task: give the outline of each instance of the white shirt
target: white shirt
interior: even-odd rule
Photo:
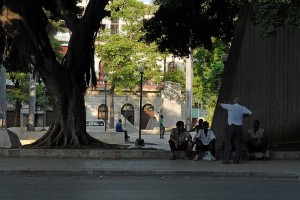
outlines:
[[[204,129],[200,129],[196,135],[194,136],[193,141],[194,142],[196,142],[196,138],[200,139],[203,145],[207,145],[209,144],[211,140],[216,139],[216,138],[212,130],[208,129],[207,133],[207,137],[205,134]]]
[[[243,120],[243,116],[246,114],[252,115],[252,112],[244,106],[239,105],[238,103],[232,104],[226,104],[222,103],[221,106],[224,109],[228,110],[228,124],[231,125],[242,125]]]
[[[248,134],[250,138],[253,138],[258,139],[256,138],[260,139],[264,137],[264,129],[259,128],[256,132],[255,132],[253,128],[252,129],[248,129]]]

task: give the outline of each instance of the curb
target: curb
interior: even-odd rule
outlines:
[[[102,149],[23,149],[0,149],[0,157],[31,158],[86,158],[109,159],[169,159],[171,155],[170,151],[157,149],[149,149],[141,148],[116,150]],[[270,160],[300,160],[300,151],[270,151]],[[219,158],[221,156],[216,156]]]
[[[88,169],[70,170],[58,169],[54,170],[40,169],[24,169],[16,170],[2,169],[0,172],[0,176],[15,176],[38,177],[56,177],[60,176],[69,177],[96,177],[111,176],[115,177],[120,176],[130,177],[128,176],[141,177],[192,177],[223,178],[277,178],[281,178],[300,179],[300,173],[290,172],[275,171],[271,172],[261,171],[263,172],[245,171],[240,172],[212,171],[185,171],[181,170],[171,171],[146,171],[140,170],[136,171],[126,170],[102,170]]]
[[[153,149],[155,150],[149,149],[134,149],[114,150],[92,149],[0,149],[0,157],[28,158],[86,158],[109,159],[167,159],[171,156],[169,151],[161,150]]]

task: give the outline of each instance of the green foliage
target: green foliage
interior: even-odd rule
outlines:
[[[62,62],[60,61],[62,60],[64,56],[61,52],[62,48],[61,46],[63,42],[62,42],[58,40],[53,37],[51,37],[50,40],[52,47],[56,55],[56,59],[57,57],[58,61]]]
[[[185,78],[185,73],[180,70],[181,69],[176,68],[175,69],[171,71],[167,71],[164,75],[163,81],[171,81],[176,83],[180,83],[181,87],[181,92],[184,93],[185,93],[185,87],[186,83]]]
[[[267,37],[276,33],[280,29],[287,25],[293,28],[300,28],[300,4],[299,0],[287,0],[265,1],[258,1],[253,1],[252,8],[252,20],[256,26],[258,26],[264,37]]]
[[[213,46],[212,50],[208,50],[204,48],[197,48],[194,52],[194,74],[193,89],[194,87],[193,95],[195,99],[200,100],[201,107],[209,111],[209,118],[211,119],[213,114],[222,81],[222,76],[224,69],[224,65],[221,59],[223,54],[228,51],[228,50],[224,44],[220,39],[213,39]]]
[[[37,84],[36,87],[36,107],[42,109],[47,109],[48,107],[53,105],[52,99],[49,94],[48,94],[46,89],[44,85],[40,84]]]
[[[18,101],[20,102],[27,103],[28,105],[29,97],[28,95],[29,91],[29,76],[25,73],[11,72],[7,74],[7,79],[11,80],[13,83],[15,88],[7,90],[7,100],[10,102]]]
[[[9,72],[7,75],[7,79],[11,80],[15,86],[11,89],[7,90],[7,100],[12,103],[16,101],[18,101],[22,103],[27,104],[29,103],[29,75],[25,73],[17,72]],[[44,90],[44,85],[37,84],[36,87],[36,106],[39,108],[45,108],[50,105],[49,97],[45,95]]]
[[[241,2],[239,1],[217,0],[188,0],[190,1],[182,0],[157,0],[156,3],[160,5],[159,9],[155,12],[153,17],[144,21],[143,25],[143,29],[146,33],[143,39],[148,42],[157,42],[160,52],[167,52],[181,56],[186,56],[191,52],[190,49],[194,49],[203,46],[208,49],[212,47],[211,37],[217,37],[228,43],[233,35],[234,21],[238,13]]]
[[[96,46],[96,53],[101,57],[101,61],[104,65],[104,73],[109,76],[108,82],[114,84],[116,92],[121,92],[125,88],[133,90],[140,81],[140,77],[139,66],[145,66],[144,77],[146,81],[151,79],[158,83],[161,81],[159,68],[156,62],[157,58],[161,55],[157,53],[155,44],[150,44],[148,45],[139,41],[139,36],[142,34],[140,30],[141,24],[141,20],[144,16],[145,13],[144,4],[133,0],[128,1],[120,0],[112,1],[111,7],[113,19],[122,19],[125,23],[122,27],[122,32],[119,34],[111,34],[107,31],[98,38],[101,44]]]
[[[140,23],[144,16],[145,15],[146,7],[143,3],[136,0],[114,0],[110,5],[110,7],[112,19],[120,19],[124,21],[125,22],[125,26],[123,26],[122,31],[132,34],[137,34],[140,32],[141,26],[143,24]]]

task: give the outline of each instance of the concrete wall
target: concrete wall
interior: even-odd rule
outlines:
[[[300,78],[300,29],[293,30],[286,28],[281,30],[274,36],[264,39],[255,26],[254,27],[249,19],[247,7],[244,7],[240,14],[239,21],[236,28],[224,74],[223,81],[220,92],[218,102],[225,101],[232,102],[236,96],[242,97],[242,104],[246,106],[253,111],[253,116],[249,118],[244,118],[244,139],[246,136],[246,132],[248,128],[252,127],[253,120],[257,119],[261,121],[261,126],[269,136],[269,140],[271,144],[300,142],[300,92],[300,86],[299,82]],[[227,111],[217,107],[215,111],[212,127],[219,139],[219,143],[223,142],[224,131],[227,121]]]
[[[175,123],[180,120],[185,121],[185,116],[183,111],[184,111],[185,106],[182,101],[182,97],[181,93],[180,84],[175,83],[166,81],[164,84],[164,89],[162,92],[162,99],[161,112],[164,116],[164,123],[166,127],[173,127],[177,124]]]

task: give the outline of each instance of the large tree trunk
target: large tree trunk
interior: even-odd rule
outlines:
[[[65,75],[62,75],[67,72],[62,72],[61,75],[60,80],[64,79],[64,84],[58,84],[53,87],[59,86],[56,88],[52,88],[51,91],[54,91],[55,103],[53,121],[45,135],[30,146],[37,147],[52,147],[58,146],[67,147],[78,146],[93,145],[102,144],[98,140],[93,138],[87,134],[86,129],[86,115],[85,111],[84,98],[83,94],[79,88],[73,87],[77,84],[69,77]]]
[[[60,1],[56,1],[48,2],[58,9],[61,16],[66,22],[72,33],[67,52],[63,65],[58,62],[53,51],[47,34],[45,31],[47,19],[42,8],[43,1],[30,0],[24,1],[8,0],[3,3],[4,10],[0,19],[3,28],[8,36],[22,53],[30,58],[35,69],[42,77],[46,87],[52,94],[54,98],[54,120],[45,135],[29,146],[35,148],[49,148],[58,147],[62,148],[71,147],[78,147],[94,145],[108,147],[108,145],[90,136],[86,131],[86,117],[84,101],[84,95],[92,67],[94,53],[93,50],[95,37],[100,25],[100,21],[108,14],[104,9],[109,0],[90,0],[87,8],[82,18],[78,19],[64,9]]]

